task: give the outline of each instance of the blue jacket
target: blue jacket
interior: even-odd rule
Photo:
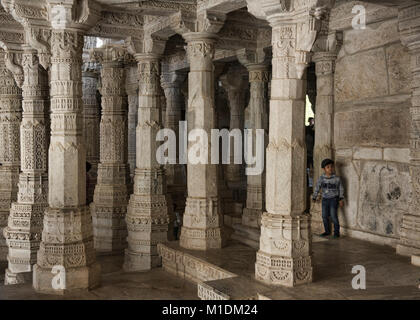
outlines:
[[[315,201],[319,193],[320,189],[322,189],[322,199],[329,199],[338,197],[340,201],[344,199],[344,188],[340,178],[334,174],[328,177],[324,174],[318,179],[312,199]]]

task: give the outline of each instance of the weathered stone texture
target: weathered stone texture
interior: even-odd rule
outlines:
[[[408,108],[405,105],[395,106],[396,107],[383,109],[370,109],[367,105],[365,110],[359,109],[347,112],[340,112],[335,114],[334,137],[336,148],[349,147],[359,145],[382,146],[389,146],[408,147],[409,135],[408,128],[410,124]]]
[[[385,21],[372,24],[368,26],[365,30],[349,29],[344,32],[343,50],[342,54],[346,54],[350,55],[358,52],[375,48],[380,47],[392,42],[400,42],[398,31],[398,25],[396,19],[394,19]]]
[[[373,163],[368,162],[364,165],[361,172],[359,198],[360,199],[358,207],[359,212],[357,221],[361,229],[370,232],[392,237],[398,237],[399,233],[399,226],[403,211],[408,212],[408,202],[411,188],[408,167],[409,166],[405,164]]]
[[[343,57],[337,61],[335,80],[335,99],[336,103],[361,100],[364,99],[388,95],[387,73],[384,48],[380,48],[369,51],[363,52],[350,56]]]
[[[398,43],[386,48],[386,54],[388,74],[389,88],[389,92],[392,96],[394,94],[405,93],[411,93],[410,83],[411,84],[410,58],[408,50],[399,43]]]
[[[352,20],[357,15],[352,13],[353,8],[358,5],[362,5],[366,10],[366,23],[370,24],[388,19],[397,17],[398,13],[398,8],[392,8],[378,4],[370,3],[363,1],[347,1],[343,0],[341,1],[337,1],[334,7],[331,11],[330,28],[334,30],[343,30],[352,28]]]

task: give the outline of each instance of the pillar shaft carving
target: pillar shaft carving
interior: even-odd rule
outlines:
[[[5,55],[4,51],[0,50],[0,164],[1,162],[0,171],[0,263],[7,261],[7,254],[8,250],[3,230],[8,224],[8,218],[11,204],[17,200],[20,162],[20,128],[22,113],[22,101],[21,90],[16,83],[12,74],[6,67]]]
[[[240,70],[233,69],[221,77],[221,82],[227,93],[229,103],[230,119],[230,125],[229,127],[231,131],[237,129],[243,131],[244,125],[245,94],[245,81],[239,71]],[[239,188],[239,184],[244,174],[242,164],[234,164],[234,139],[230,137],[230,163],[226,165],[225,169],[226,173],[226,180],[229,188],[234,190]]]
[[[176,141],[179,141],[179,123],[181,120],[182,111],[184,104],[184,98],[182,92],[182,86],[186,76],[184,73],[173,72],[173,73],[162,75],[161,80],[166,99],[166,111],[165,128],[175,131],[176,137]],[[168,164],[165,166],[167,186],[168,186],[168,193],[172,195],[172,200],[177,203],[177,207],[183,208],[185,205],[185,201],[184,194],[186,190],[186,170],[185,165],[179,163],[179,156],[177,152],[176,160],[176,164]]]
[[[322,160],[326,158],[333,158],[333,139],[334,85],[334,76],[336,59],[338,50],[331,52],[316,52],[313,57],[313,61],[315,62],[316,84],[317,89],[315,119],[316,126],[322,130],[315,130],[314,158],[314,182],[316,182],[322,173],[321,164]],[[319,231],[323,230],[321,212],[321,205],[318,203],[314,203],[311,207],[312,223],[314,230]]]
[[[93,239],[91,214],[86,202],[86,150],[83,135],[82,72],[82,52],[84,41],[82,33],[72,30],[61,29],[52,31],[51,44],[51,141],[49,149],[49,206],[45,211],[42,238],[37,257],[37,263],[34,268],[33,283],[34,288],[38,291],[49,293],[62,293],[68,290],[94,287],[100,283],[100,267],[96,262]],[[66,287],[53,288],[53,279],[54,275],[51,271],[54,266],[62,266],[66,273]]]
[[[247,129],[252,129],[253,145],[253,150],[256,150],[256,129],[263,129],[266,133],[268,130],[268,112],[267,89],[267,85],[269,80],[269,76],[266,64],[246,64],[249,73],[250,89],[250,99],[249,104],[245,112],[245,125]],[[249,227],[259,228],[261,224],[261,216],[265,207],[265,172],[259,175],[247,175],[247,195],[246,208],[243,209],[242,224]],[[265,134],[264,141],[267,141],[267,137]]]
[[[23,103],[22,123],[20,128],[21,146],[21,172],[18,185],[19,189],[17,201],[12,204],[8,223],[4,233],[9,248],[8,259],[8,266],[5,277],[5,284],[18,284],[32,279],[32,268],[36,261],[36,255],[41,239],[44,210],[48,205],[47,146],[49,142],[48,135],[48,73],[41,67],[35,50],[25,46],[22,62],[24,77],[24,81],[22,89]]]
[[[272,43],[273,51],[271,93],[269,127],[269,143],[267,147],[266,192],[266,212],[262,214],[261,225],[260,248],[257,254],[255,275],[257,279],[268,284],[290,286],[311,282],[312,278],[310,221],[309,215],[304,214],[306,197],[306,152],[304,134],[304,128],[306,85],[306,79],[302,79],[308,62],[306,58],[315,40],[316,33],[313,29],[314,25],[314,18],[310,16],[303,16],[295,20],[282,21],[282,18],[269,18],[272,28]]]
[[[87,182],[87,191],[86,189],[87,204],[90,204],[93,200],[94,191],[97,181],[97,173],[99,160],[100,146],[100,111],[97,96],[98,74],[95,63],[87,61],[84,61],[82,76],[83,122],[83,134],[86,146],[86,161],[91,164],[91,168],[87,174],[89,178]]]
[[[128,98],[128,161],[130,168],[130,175],[133,180],[136,166],[136,129],[138,121],[138,99],[139,95],[138,90],[138,79],[137,66],[131,66],[131,65],[127,67],[126,84],[126,90]]]
[[[183,248],[202,250],[222,247],[222,227],[220,204],[218,197],[217,165],[211,164],[211,152],[208,152],[207,164],[194,164],[188,163],[187,172],[188,197],[187,199],[180,239],[180,244]],[[187,116],[188,124],[188,132],[192,129],[202,129],[207,132],[207,136],[211,137],[211,129],[215,128],[214,83],[213,62],[215,39],[210,34],[202,33],[189,33],[183,36],[187,42],[187,52],[190,65],[189,82],[189,99]]]
[[[409,210],[403,217],[400,229],[400,242],[397,246],[396,250],[398,254],[411,256],[412,255],[420,255],[420,159],[420,65],[420,5],[409,5],[407,6],[401,6],[399,12],[399,26],[401,41],[408,49],[411,57],[412,91],[412,95],[410,113],[411,118],[410,137],[410,171],[412,191],[412,196],[409,205]]]
[[[93,195],[97,180],[97,173],[99,160],[100,140],[99,134],[100,130],[100,118],[99,105],[97,101],[96,92],[97,83],[98,79],[93,74],[89,74],[84,73],[82,83],[83,81],[83,133],[86,143],[86,161],[91,164],[91,168],[87,174],[89,178],[87,182],[86,196],[88,205],[93,201]]]
[[[124,270],[129,271],[136,271],[147,270],[159,266],[161,262],[157,250],[158,243],[167,241],[168,221],[168,207],[166,195],[166,185],[164,168],[156,161],[156,152],[159,144],[156,140],[157,133],[162,127],[160,85],[160,60],[157,54],[136,54],[135,57],[138,63],[139,85],[139,95],[138,124],[136,130],[136,166],[134,180],[134,190],[129,202],[126,219],[128,231],[128,247],[125,252]]]
[[[100,162],[98,166],[98,178],[91,209],[93,224],[94,242],[96,251],[103,253],[121,253],[126,247],[127,230],[125,222],[128,199],[128,191],[130,182],[127,155],[127,99],[125,93],[125,70],[122,61],[126,52],[120,47],[106,46],[102,49],[95,49],[92,54],[102,65],[101,71],[102,97],[102,114],[100,124]]]

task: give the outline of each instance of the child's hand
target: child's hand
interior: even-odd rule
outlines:
[[[344,207],[344,201],[342,200],[340,200],[339,203],[340,208]]]

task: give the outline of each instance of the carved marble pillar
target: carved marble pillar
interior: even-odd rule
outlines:
[[[217,165],[211,163],[211,129],[215,128],[214,89],[213,59],[215,47],[215,38],[213,34],[197,32],[183,35],[187,43],[187,52],[190,65],[189,82],[189,99],[187,119],[189,132],[193,129],[202,129],[207,133],[208,141],[203,141],[204,137],[197,138],[203,147],[208,148],[207,163],[192,164],[189,158],[187,170],[188,197],[187,199],[180,239],[180,244],[183,248],[200,250],[204,250],[222,247],[222,223],[220,205],[218,197]],[[198,142],[189,142],[189,150],[193,144]]]
[[[23,108],[22,121],[20,129],[21,145],[21,173],[19,178],[17,202],[12,203],[8,224],[3,233],[9,246],[8,261],[8,268],[5,275],[5,284],[15,284],[27,282],[32,280],[32,268],[36,261],[36,256],[41,239],[44,211],[48,204],[47,150],[48,142],[47,126],[48,108],[48,74],[40,65],[36,51],[25,45],[22,62],[24,77],[24,81],[22,89],[23,101]]]
[[[420,5],[407,5],[399,7],[399,26],[401,41],[408,49],[411,57],[412,91],[412,95],[410,113],[411,118],[410,137],[410,171],[412,192],[412,196],[409,205],[409,211],[403,215],[400,230],[400,242],[396,248],[397,254],[408,256],[416,255],[420,257]]]
[[[240,69],[236,68],[231,68],[228,72],[221,77],[221,82],[226,91],[229,105],[229,112],[230,116],[229,127],[230,133],[234,133],[236,129],[241,131],[241,143],[243,144],[244,115],[246,82]],[[234,151],[236,142],[234,138],[230,137],[230,162],[224,166],[227,185],[233,194],[233,202],[232,215],[241,217],[244,204],[240,201],[245,198],[245,190],[244,167],[241,154],[241,163],[239,164],[234,162]],[[241,198],[241,192],[243,195]]]
[[[128,247],[125,252],[124,271],[136,271],[149,270],[160,265],[161,261],[157,251],[157,244],[167,241],[168,221],[169,223],[166,189],[165,173],[162,165],[157,162],[156,153],[160,143],[156,141],[157,132],[162,128],[160,85],[160,57],[155,54],[143,54],[137,53],[135,57],[138,63],[139,83],[139,98],[138,121],[136,132],[136,165],[134,181],[134,191],[130,198],[126,218],[128,230]]]
[[[11,204],[17,200],[20,162],[20,128],[22,112],[22,101],[21,90],[16,83],[11,72],[6,67],[6,53],[0,49],[0,165],[0,259],[0,263],[6,263],[7,259],[8,248],[6,242],[3,230],[7,225]]]
[[[86,161],[91,164],[91,169],[87,174],[89,178],[87,182],[87,204],[90,204],[93,200],[93,196],[97,180],[97,175],[99,159],[100,143],[100,112],[97,96],[98,82],[98,75],[96,67],[93,63],[89,62],[84,64],[83,68],[82,77],[83,103],[83,120],[84,124],[83,129],[83,134],[86,145]]]
[[[50,84],[51,106],[51,142],[49,148],[49,161],[48,170],[49,190],[48,207],[45,211],[42,238],[33,275],[33,285],[35,290],[46,293],[62,294],[67,291],[75,289],[84,289],[96,286],[100,283],[100,266],[96,261],[92,230],[92,220],[89,208],[86,204],[86,149],[83,136],[82,71],[82,52],[84,41],[82,32],[72,29],[53,29],[51,37],[51,80]],[[65,276],[65,287],[55,285],[53,269]]]
[[[182,108],[184,104],[184,98],[181,91],[181,87],[185,79],[186,75],[184,73],[175,72],[168,74],[162,74],[161,81],[166,99],[166,111],[165,128],[173,130],[176,135],[176,141],[179,142],[179,123],[181,119]],[[165,165],[166,177],[168,192],[172,197],[172,199],[177,205],[181,209],[185,207],[185,200],[184,196],[186,189],[186,170],[185,165],[179,163],[179,154],[177,151],[176,164],[169,164]]]
[[[253,130],[252,134],[253,144],[253,150],[256,150],[256,129],[262,129],[268,132],[268,102],[266,98],[267,87],[269,76],[266,64],[250,63],[245,63],[249,73],[250,89],[250,101],[246,111],[247,120],[245,120],[247,129]],[[260,228],[261,222],[261,216],[265,207],[265,172],[259,175],[247,175],[247,194],[246,207],[243,211],[242,220],[242,225],[254,228]],[[265,134],[264,141],[267,142],[267,137]]]
[[[335,63],[337,56],[336,52],[316,52],[312,59],[315,63],[315,69],[317,80],[316,110],[315,115],[315,120],[316,128],[320,129],[315,131],[314,158],[314,184],[322,173],[321,163],[324,158],[333,158],[333,142],[334,100],[334,79]],[[313,230],[317,232],[323,232],[322,213],[321,203],[317,202],[311,206],[312,224]]]
[[[93,202],[90,206],[93,222],[94,245],[97,252],[115,254],[122,253],[126,246],[127,230],[125,220],[128,201],[128,191],[130,182],[127,158],[127,99],[125,93],[125,72],[123,62],[125,50],[119,47],[111,45],[106,45],[102,48],[93,50],[92,55],[102,66],[101,71],[102,113],[100,125],[100,162],[98,166],[98,179],[94,194]]]
[[[255,275],[256,279],[268,284],[290,286],[311,282],[312,278],[310,216],[304,214],[306,195],[306,156],[304,132],[305,102],[306,92],[305,87],[306,81],[303,76],[308,60],[308,55],[317,33],[311,30],[314,25],[314,20],[311,16],[305,21],[288,20],[287,15],[275,16],[268,19],[272,27],[272,44],[273,48],[271,93],[269,123],[269,143],[267,147],[266,190],[266,212],[262,214],[261,225],[260,248],[257,253]],[[305,49],[300,49],[303,44]]]
[[[130,175],[133,180],[134,174],[136,166],[136,130],[138,119],[138,76],[137,67],[130,65],[126,67],[126,90],[128,98],[128,161],[130,168]]]

